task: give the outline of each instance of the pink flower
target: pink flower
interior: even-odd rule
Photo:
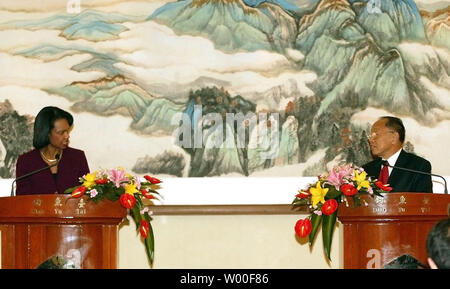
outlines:
[[[120,187],[121,182],[125,182],[129,181],[128,177],[126,177],[126,174],[124,170],[118,169],[113,169],[108,172],[108,179],[115,184],[115,187],[118,188]]]
[[[137,176],[135,176],[134,178],[136,185],[136,187],[139,191],[141,186],[140,178]]]
[[[332,169],[326,181],[330,184],[334,186],[335,186],[336,190],[339,190],[342,185],[346,182],[346,178],[348,178],[351,174],[353,170],[352,169],[350,165],[344,165],[342,166],[337,166]]]
[[[97,195],[98,195],[98,191],[96,189],[92,189],[91,191],[90,189],[90,197],[93,198]]]
[[[154,212],[150,211],[148,207],[146,207],[140,211],[140,214],[143,215],[147,212],[150,217],[153,213]]]

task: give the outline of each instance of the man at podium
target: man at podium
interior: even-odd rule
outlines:
[[[83,151],[69,147],[69,140],[73,122],[73,116],[68,112],[56,107],[49,106],[44,108],[36,115],[34,126],[33,143],[34,149],[19,156],[16,166],[16,172],[17,188],[16,195],[63,193],[67,188],[75,186],[79,184],[79,178],[88,173],[89,169],[85,155]]]
[[[401,119],[390,116],[383,116],[376,121],[372,126],[369,141],[371,152],[376,159],[362,166],[368,175],[381,181],[385,184],[389,184],[393,188],[392,192],[432,192],[431,167],[430,162],[423,158],[403,150],[403,146],[405,138],[405,129]],[[407,169],[414,170],[420,172],[415,172],[407,171]]]

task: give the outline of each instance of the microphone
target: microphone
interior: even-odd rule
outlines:
[[[30,176],[38,173],[45,170],[57,165],[59,163],[60,155],[61,154],[56,154],[55,156],[56,162],[50,165],[39,169],[26,174],[14,179],[11,186],[11,192],[10,196],[14,196],[14,183],[18,181],[26,178]]]
[[[447,185],[447,183],[444,177],[440,175],[425,172],[412,169],[395,166],[390,165],[387,161],[384,161],[383,164],[389,167],[398,169],[410,172],[422,174],[426,175],[439,177],[443,179],[444,181],[444,193],[447,194],[448,194]]]

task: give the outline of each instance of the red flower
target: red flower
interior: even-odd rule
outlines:
[[[295,231],[297,235],[301,238],[303,238],[309,235],[312,229],[312,225],[310,219],[306,218],[307,219],[301,219],[296,222],[295,227]]]
[[[297,198],[303,199],[307,198],[311,196],[311,194],[309,190],[309,189],[305,191],[301,190],[300,189],[299,194],[296,195]]]
[[[71,193],[71,197],[76,198],[78,198],[84,195],[86,191],[86,187],[82,186],[81,186],[77,188]]]
[[[155,197],[150,193],[146,190],[144,189],[142,189],[141,192],[144,197],[148,199],[154,199]]]
[[[95,180],[95,183],[98,184],[105,184],[109,181],[108,180],[106,177],[105,179],[101,179]]]
[[[148,221],[144,220],[141,220],[140,224],[140,228],[139,228],[141,236],[145,239],[146,239],[149,233],[149,225]]]
[[[358,193],[358,190],[351,184],[343,184],[340,189],[341,189],[342,193],[347,196],[352,196]]]
[[[149,175],[145,175],[144,178],[148,181],[153,184],[157,184],[162,182],[158,179],[150,176]]]
[[[326,215],[331,215],[337,210],[338,206],[338,202],[334,199],[330,199],[326,201],[325,202],[322,207],[322,213],[324,213]]]
[[[121,195],[120,199],[119,199],[122,206],[128,209],[132,209],[134,206],[136,202],[136,200],[134,196],[130,194],[125,193]]]
[[[385,191],[390,192],[392,189],[392,187],[386,186],[384,183],[380,181],[376,181],[375,183],[377,187]]]

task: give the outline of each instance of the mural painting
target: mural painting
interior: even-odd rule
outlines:
[[[32,148],[33,118],[42,107],[53,104],[74,114],[75,125],[71,135],[71,145],[85,151],[92,170],[121,166],[137,174],[180,177],[233,176],[315,176],[335,163],[344,162],[361,165],[371,159],[367,138],[370,125],[381,115],[394,115],[403,119],[407,130],[406,149],[429,159],[435,173],[449,175],[447,144],[450,140],[450,1],[374,0],[197,0],[164,1],[48,1],[43,8],[42,1],[0,1],[0,178],[14,178],[16,157]]]

